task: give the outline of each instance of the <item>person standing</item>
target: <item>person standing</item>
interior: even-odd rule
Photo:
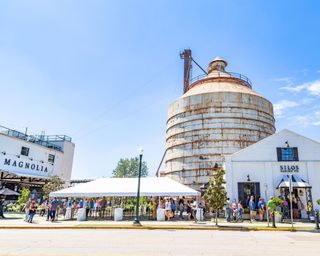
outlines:
[[[197,200],[193,200],[191,205],[192,209],[192,213],[194,221],[197,222],[197,214],[198,202]]]
[[[4,211],[4,198],[0,198],[0,216],[1,218],[5,218],[3,211]]]
[[[155,220],[157,219],[157,214],[158,202],[156,198],[154,198],[152,202],[152,219]]]
[[[263,221],[264,217],[265,210],[265,206],[264,199],[260,198],[259,199],[258,204],[259,220],[262,221]]]
[[[231,213],[230,200],[228,197],[227,200],[225,204],[226,216],[226,221],[229,222],[231,221]]]
[[[298,216],[301,220],[302,217],[301,212],[304,208],[304,206],[299,196],[297,196],[297,200],[298,212]]]
[[[243,220],[242,216],[244,209],[241,201],[238,202],[237,215],[237,221],[238,221],[242,222]]]
[[[184,219],[183,215],[184,209],[185,207],[183,198],[182,197],[179,201],[179,217],[180,219]]]
[[[172,213],[171,202],[169,198],[167,198],[167,200],[165,204],[165,216],[166,216],[168,221],[169,221],[172,215]]]
[[[252,223],[255,219],[256,209],[256,205],[254,200],[254,196],[252,195],[250,198],[249,204],[250,218],[250,223]]]
[[[176,208],[177,208],[174,200],[172,199],[174,198],[170,198],[172,213],[173,219],[175,216]]]
[[[37,207],[36,203],[33,199],[29,208],[28,215],[28,217],[27,222],[31,223],[33,222],[33,218],[36,213]]]
[[[29,213],[29,209],[31,205],[32,200],[31,197],[30,197],[25,204],[24,208],[25,212],[25,221],[29,220],[28,219]]]

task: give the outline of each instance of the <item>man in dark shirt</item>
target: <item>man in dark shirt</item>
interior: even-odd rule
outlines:
[[[56,212],[59,207],[59,202],[56,197],[51,201],[50,208],[50,213],[51,221],[53,222],[55,220]]]

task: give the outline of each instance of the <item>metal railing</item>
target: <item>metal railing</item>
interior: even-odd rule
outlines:
[[[190,82],[190,89],[192,86],[192,84],[196,82],[205,78],[225,78],[227,77],[239,79],[245,82],[245,85],[250,88],[252,88],[252,84],[249,78],[241,74],[233,72],[217,72],[209,74],[209,76],[206,74],[204,74],[191,78],[189,82]]]
[[[20,139],[33,143],[49,148],[63,152],[63,148],[51,142],[65,141],[67,141],[71,142],[71,138],[65,135],[28,135],[24,133],[2,126],[0,126],[0,134],[3,134],[12,137]]]

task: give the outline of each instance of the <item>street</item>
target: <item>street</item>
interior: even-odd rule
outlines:
[[[265,256],[270,255],[297,255],[301,256],[314,255],[319,255],[320,251],[320,233],[304,232],[250,232],[230,231],[166,230],[56,230],[47,229],[41,230],[6,230],[2,229],[0,233],[0,255],[17,255],[21,256],[30,255],[40,255],[44,256],[49,255],[155,255],[238,255],[260,254]]]

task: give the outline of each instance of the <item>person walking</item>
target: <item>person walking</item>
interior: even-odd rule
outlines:
[[[59,208],[59,202],[55,196],[54,200],[51,201],[50,208],[50,217],[52,222],[54,222],[56,218],[56,213]]]
[[[254,200],[254,196],[252,195],[250,198],[249,204],[250,218],[250,223],[252,223],[255,219],[256,209],[256,205]]]

